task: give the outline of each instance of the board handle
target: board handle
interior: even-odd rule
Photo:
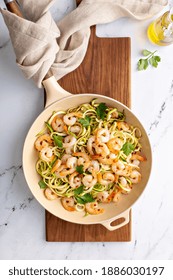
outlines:
[[[76,0],[76,5],[78,6],[82,1],[83,0]]]
[[[128,209],[128,210],[117,216],[112,219],[101,223],[104,227],[106,227],[109,231],[113,231],[118,229],[124,226],[129,223],[130,219],[130,209]],[[121,218],[122,218],[123,218],[123,220],[120,224],[113,226],[111,224]]]
[[[4,0],[5,4],[6,4],[7,10],[22,18],[23,18],[23,15],[20,9],[19,8],[18,3],[17,5],[16,1],[12,0]]]

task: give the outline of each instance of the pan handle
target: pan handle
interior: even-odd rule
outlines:
[[[46,92],[46,99],[45,108],[46,108],[50,105],[56,101],[57,101],[63,98],[71,95],[68,91],[64,90],[57,82],[54,76],[51,76],[51,77],[42,81],[44,87]]]
[[[129,223],[130,211],[130,209],[128,209],[128,210],[117,216],[113,219],[100,223],[110,231],[113,231],[118,229],[124,226]],[[123,222],[117,225],[113,226],[112,227],[111,223],[119,219],[122,218],[125,220],[121,221]]]

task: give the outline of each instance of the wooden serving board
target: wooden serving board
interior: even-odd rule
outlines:
[[[95,34],[95,27],[92,27],[92,31],[88,50],[83,62],[76,70],[62,78],[59,83],[64,89],[74,94],[83,93],[97,93],[111,97],[121,102],[130,108],[131,100],[131,84],[130,80],[131,64],[131,43],[130,38],[98,38]],[[119,242],[131,241],[131,216],[129,224],[114,231],[109,231],[101,225],[81,225],[67,222],[58,218],[46,211],[46,241],[65,242],[101,242],[114,241],[112,242],[121,241]]]

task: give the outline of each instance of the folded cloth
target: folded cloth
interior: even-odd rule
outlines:
[[[143,20],[152,17],[163,9],[167,5],[167,0],[83,0],[79,6],[57,23],[55,23],[49,11],[50,6],[54,4],[55,0],[26,0],[18,0],[21,6],[25,16],[25,19],[19,17],[5,10],[1,10],[3,17],[8,28],[13,46],[16,56],[17,63],[25,75],[28,79],[33,78],[38,87],[42,87],[42,80],[50,68],[57,80],[78,67],[82,61],[86,53],[90,35],[90,26],[98,24],[108,23],[122,17],[130,17],[139,20]]]

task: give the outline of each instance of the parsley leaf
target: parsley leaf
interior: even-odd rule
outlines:
[[[153,53],[145,49],[142,51],[142,54],[145,56],[151,55],[149,54]]]
[[[156,68],[157,68],[158,64],[158,62],[162,61],[161,60],[159,56],[154,56],[150,58],[149,61],[152,66]]]
[[[95,200],[90,193],[87,193],[82,196],[79,195],[82,194],[84,189],[84,187],[82,184],[81,186],[74,190],[74,195],[77,202],[81,204],[86,204],[86,203],[95,201]]]
[[[77,196],[75,197],[78,203],[83,204],[85,204],[89,202],[94,202],[95,200],[90,193],[87,193],[82,196]]]
[[[158,62],[162,61],[161,60],[160,56],[156,56],[154,55],[156,51],[152,52],[151,52],[147,50],[143,50],[143,52],[142,52],[144,56],[146,56],[145,60],[144,58],[139,59],[138,64],[137,63],[138,69],[139,71],[144,70],[146,70],[148,68],[149,64],[154,67],[157,68],[158,64]]]
[[[40,180],[38,183],[41,189],[45,189],[47,186],[43,180]]]
[[[106,103],[100,103],[98,107],[96,109],[96,113],[98,118],[104,120],[106,114],[106,110],[108,107],[104,104]]]
[[[80,166],[76,166],[76,170],[79,174],[83,174],[84,172],[83,167],[85,166],[81,165],[78,165]]]
[[[154,56],[156,61],[158,62],[162,61],[161,60],[160,56]]]
[[[62,142],[63,137],[58,135],[53,135],[53,138],[56,145],[61,148],[63,147],[63,140]]]
[[[84,127],[88,127],[90,124],[91,118],[88,116],[84,117],[86,118],[80,118],[79,121],[82,125]]]
[[[75,198],[77,202],[77,203],[81,204],[85,204],[85,203],[82,199],[81,197],[77,196],[75,196]]]
[[[129,142],[126,142],[121,149],[127,157],[132,151],[134,151],[135,147],[134,145]]]
[[[75,189],[74,190],[74,195],[76,196],[82,193],[83,192],[83,188],[84,188],[82,184],[81,186]]]
[[[138,68],[139,72],[141,70],[146,70],[148,66],[148,60],[146,59],[140,59],[138,62]]]

